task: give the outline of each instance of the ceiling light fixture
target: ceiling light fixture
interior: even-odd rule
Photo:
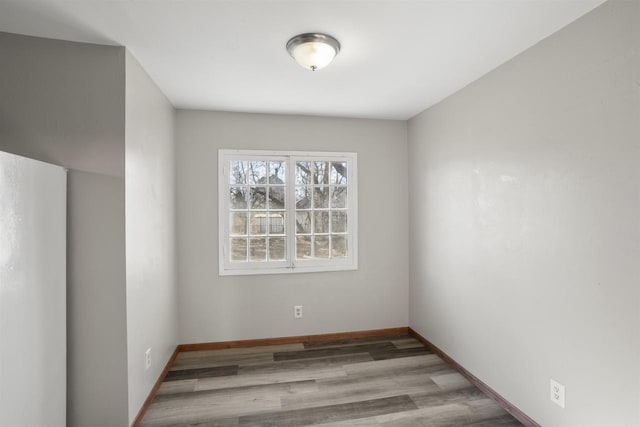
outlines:
[[[306,33],[295,36],[286,43],[286,48],[290,55],[303,67],[315,71],[328,65],[340,51],[340,43],[333,37],[325,34],[315,33]]]

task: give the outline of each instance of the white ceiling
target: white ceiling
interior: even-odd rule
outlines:
[[[0,31],[87,42],[124,45],[130,50],[177,108],[375,118],[407,119],[448,96],[599,5],[603,0],[239,0],[226,1],[205,0],[0,0]],[[340,40],[342,50],[333,63],[323,70],[312,72],[299,67],[286,53],[285,44],[290,37],[303,32],[326,32]]]

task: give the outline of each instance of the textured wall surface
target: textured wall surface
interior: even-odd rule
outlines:
[[[61,167],[0,151],[0,340],[2,347],[0,354],[0,425],[13,426],[43,426],[62,427],[66,425],[66,191],[66,171]]]
[[[638,1],[611,0],[434,107],[409,121],[410,187],[410,325],[544,426],[639,426],[640,356],[640,221],[640,126],[638,54],[640,19]],[[566,409],[561,409],[549,400],[550,377],[566,386]]]

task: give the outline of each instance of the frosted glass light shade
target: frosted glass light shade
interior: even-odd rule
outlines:
[[[312,33],[297,35],[288,41],[287,45],[287,49],[291,56],[303,67],[314,71],[325,67],[331,62],[340,50],[340,44],[336,39],[328,35]]]

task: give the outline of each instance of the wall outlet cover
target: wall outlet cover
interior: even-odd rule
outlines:
[[[565,386],[559,383],[552,379],[550,379],[550,397],[551,401],[555,403],[562,408],[565,408]]]

